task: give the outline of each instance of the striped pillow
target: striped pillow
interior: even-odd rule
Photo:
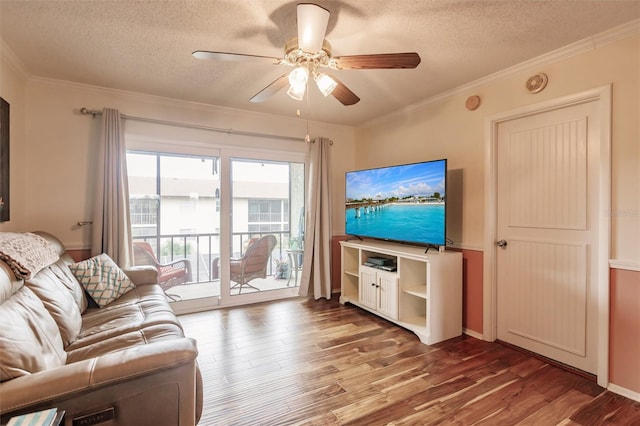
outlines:
[[[105,306],[122,295],[135,288],[134,284],[109,256],[104,253],[78,263],[71,264],[69,267],[80,283],[95,302],[101,307]]]

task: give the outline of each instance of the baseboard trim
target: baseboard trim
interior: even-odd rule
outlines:
[[[472,330],[465,328],[463,328],[463,334],[473,337],[480,340],[484,340],[484,338],[482,334]]]
[[[532,351],[498,339],[496,342],[504,346],[523,353],[534,358],[536,358],[548,364],[580,376],[597,384],[597,377],[595,374],[591,373],[581,370],[569,365],[549,358]]]
[[[611,383],[607,386],[607,390],[617,394],[635,401],[640,402],[640,393],[627,389],[618,385],[612,384]]]

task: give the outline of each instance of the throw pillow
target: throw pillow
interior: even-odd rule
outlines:
[[[108,255],[103,253],[99,255],[78,263],[71,264],[69,267],[79,281],[99,307],[103,307],[134,288],[136,287],[126,275]]]

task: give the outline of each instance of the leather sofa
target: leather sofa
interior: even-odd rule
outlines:
[[[138,267],[124,271],[135,284],[134,288],[102,308],[90,307],[91,301],[69,268],[73,261],[59,240],[50,234],[37,232],[54,246],[60,258],[28,279],[18,279],[6,263],[0,261],[0,417],[2,425],[15,415],[51,408],[65,411],[64,425],[84,424],[125,425],[196,425],[202,412],[202,381],[196,358],[198,354],[195,340],[186,337],[157,280],[157,272],[153,268]]]

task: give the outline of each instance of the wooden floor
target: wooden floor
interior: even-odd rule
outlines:
[[[283,425],[298,424],[321,425],[427,425],[431,424],[538,425],[640,425],[640,404],[604,390],[593,382],[496,343],[490,343],[464,336],[432,346],[424,345],[411,333],[350,305],[343,306],[335,301],[310,301],[297,299],[181,316],[186,334],[197,339],[204,382],[204,409],[200,425]]]

